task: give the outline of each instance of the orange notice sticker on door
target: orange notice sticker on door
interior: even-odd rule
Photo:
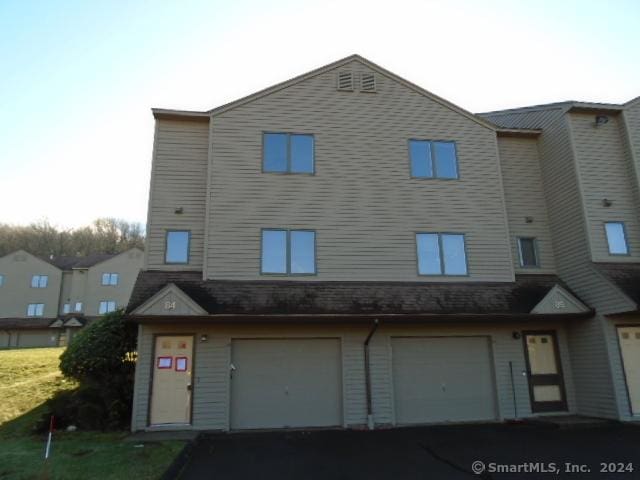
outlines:
[[[180,341],[178,344],[178,348],[181,349],[186,349],[187,347],[187,342],[185,341]]]

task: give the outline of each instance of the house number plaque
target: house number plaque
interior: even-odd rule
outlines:
[[[165,301],[164,304],[164,309],[167,310],[175,310],[176,308],[176,302],[174,301]]]

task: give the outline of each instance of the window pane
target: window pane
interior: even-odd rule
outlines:
[[[40,275],[39,278],[38,287],[41,288],[46,288],[48,283],[48,276],[46,275]]]
[[[287,273],[287,257],[286,253],[287,247],[287,231],[278,231],[264,230],[262,233],[262,264],[261,268],[263,273]]]
[[[189,232],[185,231],[172,231],[167,234],[166,256],[165,259],[166,263],[188,263],[189,239]]]
[[[467,271],[464,240],[464,235],[444,234],[442,236],[442,243],[444,262],[445,275],[465,275]]]
[[[71,308],[70,304],[66,303],[63,306],[63,313],[66,314],[70,313],[71,309]]]
[[[27,316],[34,316],[35,312],[35,305],[33,304],[28,304],[27,312]]]
[[[411,140],[409,143],[411,166],[411,175],[415,177],[433,177],[433,172],[431,156],[431,142]]]
[[[76,302],[75,305],[75,309],[74,307],[75,312],[81,312],[82,310],[82,302]]]
[[[37,275],[33,275],[35,276],[32,276],[31,285],[32,288],[38,288],[39,280],[39,279]]]
[[[313,173],[314,169],[314,138],[310,135],[291,135],[291,171],[297,173]]]
[[[104,273],[102,276],[102,285],[108,285],[110,280],[110,276],[108,273]]]
[[[287,172],[287,134],[273,134],[269,133],[264,135],[263,142],[263,167],[266,172]]]
[[[290,231],[291,253],[291,273],[295,274],[308,273],[315,273],[315,232],[303,231]]]
[[[0,285],[1,287],[4,283],[4,276],[2,275],[0,275]]]
[[[119,276],[117,273],[113,273],[110,277],[110,285],[112,285],[114,286],[118,284]]]
[[[453,142],[434,142],[436,169],[436,174],[438,178],[458,178],[457,169],[457,163],[455,145]]]
[[[441,274],[440,254],[437,234],[417,234],[418,268],[420,274]]]
[[[521,259],[521,265],[526,267],[531,266],[537,266],[538,264],[535,245],[535,239],[531,238],[520,238],[519,243]]]
[[[610,254],[628,254],[628,247],[626,241],[623,223],[619,222],[614,223],[606,223],[605,225],[608,244]]]
[[[36,316],[43,316],[44,306],[44,304],[37,304],[36,307]]]

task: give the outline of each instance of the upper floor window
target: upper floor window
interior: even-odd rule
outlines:
[[[180,264],[187,264],[189,260],[189,255],[190,231],[168,231],[166,237],[165,263]]]
[[[48,276],[46,275],[33,275],[31,281],[31,287],[34,288],[46,288],[48,283]]]
[[[0,286],[1,288],[4,284],[4,275],[0,274]]]
[[[463,234],[443,233],[417,233],[416,237],[418,261],[418,271],[420,275],[467,275],[468,272],[465,248],[465,238]]]
[[[537,248],[537,242],[535,238],[520,237],[518,240],[518,247],[520,263],[520,267],[539,267],[539,262]]]
[[[118,285],[119,279],[119,274],[117,273],[103,273],[102,276],[102,280],[101,284],[104,286],[114,286]]]
[[[112,300],[109,300],[105,301],[100,301],[99,305],[98,314],[104,314],[108,313],[113,312],[117,309],[116,302]]]
[[[458,178],[458,166],[455,142],[445,141],[409,140],[409,152],[411,168],[411,176],[419,178],[435,178],[454,179]]]
[[[76,302],[74,306],[74,312],[82,312],[83,308],[83,306],[82,302]]]
[[[314,173],[314,136],[306,134],[272,133],[263,133],[263,172],[294,173]]]
[[[67,314],[71,312],[71,304],[67,303],[64,303],[63,306],[63,314]]]
[[[628,255],[629,252],[624,222],[605,222],[605,228],[608,245],[609,254],[614,255]]]
[[[27,311],[27,316],[31,317],[38,316],[43,316],[44,312],[44,304],[40,303],[31,303],[33,304],[28,304]]]
[[[307,275],[316,273],[315,247],[315,231],[303,230],[275,230],[270,229],[262,231],[262,247],[261,274]]]

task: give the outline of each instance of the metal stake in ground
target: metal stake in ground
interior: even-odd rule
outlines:
[[[50,421],[48,436],[45,450],[45,454],[44,459],[46,460],[49,458],[50,454],[50,450],[52,439],[52,435],[54,427],[54,416],[51,416]]]

